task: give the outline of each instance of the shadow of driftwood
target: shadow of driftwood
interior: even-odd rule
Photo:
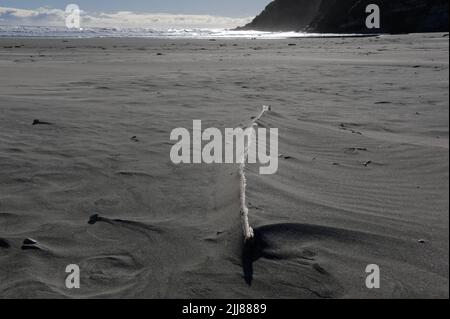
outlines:
[[[265,246],[261,239],[259,233],[255,231],[254,238],[245,242],[243,246],[242,253],[242,262],[245,282],[250,286],[251,286],[253,278],[253,263],[263,256],[263,250]]]

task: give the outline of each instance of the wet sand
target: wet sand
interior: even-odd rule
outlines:
[[[448,37],[436,34],[340,39],[241,40],[57,39],[0,39],[0,298],[449,298],[449,88]],[[239,165],[174,165],[170,160],[170,130],[179,127],[191,128],[193,119],[201,119],[205,127],[223,128],[244,125],[260,112],[262,104],[273,107],[259,122],[262,126],[279,128],[281,158],[277,175],[260,176],[256,166],[247,166],[249,220],[257,236],[251,247],[243,247],[239,194]],[[81,288],[73,291],[65,288],[66,265],[79,264],[81,271]],[[381,289],[369,290],[365,285],[367,264],[378,264],[381,269]]]

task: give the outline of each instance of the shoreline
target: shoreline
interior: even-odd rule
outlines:
[[[312,35],[304,36],[293,36],[276,38],[262,37],[212,37],[197,38],[193,37],[156,37],[134,36],[94,36],[90,37],[52,36],[18,36],[0,35],[0,40],[111,40],[115,41],[126,40],[137,40],[144,41],[148,40],[163,41],[213,41],[211,42],[220,41],[280,41],[297,40],[320,39],[358,39],[384,37],[421,36],[440,36],[443,38],[448,38],[449,32],[435,32],[433,33],[416,33],[394,34],[387,33],[373,34],[332,34],[316,35],[314,32]],[[279,32],[283,34],[287,32]]]

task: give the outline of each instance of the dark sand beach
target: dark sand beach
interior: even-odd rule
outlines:
[[[45,39],[0,38],[0,298],[449,298],[449,38],[442,33],[356,38],[265,40]],[[239,204],[239,165],[174,165],[170,159],[170,132],[177,127],[192,128],[192,120],[201,119],[206,127],[227,128],[246,124],[260,112],[262,104],[273,107],[260,121],[261,126],[279,128],[279,169],[276,175],[259,176],[257,167],[247,167],[250,220],[257,236],[250,250],[244,249]],[[65,288],[66,265],[79,264],[81,271],[81,289],[69,290]],[[381,289],[367,290],[365,268],[372,263],[381,267]],[[27,237],[36,241],[23,245]]]

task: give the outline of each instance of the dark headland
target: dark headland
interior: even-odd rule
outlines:
[[[394,1],[388,0],[275,0],[268,5],[263,12],[256,17],[253,21],[245,26],[238,28],[240,30],[283,31],[300,31],[324,33],[390,33],[394,34],[430,32],[448,32],[449,18],[449,0],[398,0]],[[380,7],[381,15],[381,29],[367,29],[365,22],[367,17],[366,8],[369,4],[376,4]]]

